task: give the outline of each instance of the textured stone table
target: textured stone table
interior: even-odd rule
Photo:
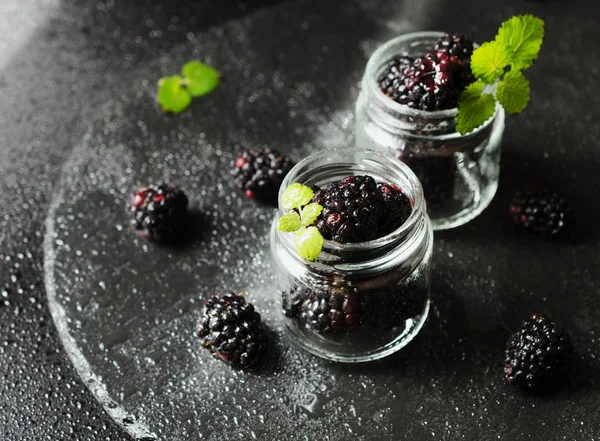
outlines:
[[[531,70],[532,102],[523,115],[508,120],[499,193],[489,209],[470,225],[437,235],[434,287],[434,312],[422,335],[403,353],[379,364],[350,368],[338,367],[292,352],[292,363],[307,368],[297,375],[307,378],[314,372],[316,389],[305,396],[269,392],[274,407],[294,409],[295,433],[280,430],[280,439],[319,439],[319,425],[330,439],[400,439],[423,440],[538,439],[595,440],[600,434],[596,413],[598,398],[598,255],[596,173],[600,160],[598,113],[600,60],[593,42],[598,40],[596,3],[513,1],[484,5],[479,2],[389,1],[333,1],[311,10],[305,0],[290,2],[249,2],[117,1],[4,0],[0,6],[0,26],[5,36],[0,43],[0,134],[0,202],[4,208],[0,216],[0,440],[113,440],[128,439],[85,388],[64,352],[46,305],[42,263],[44,223],[63,162],[77,160],[84,136],[114,101],[128,100],[155,69],[170,72],[175,55],[187,56],[204,48],[200,35],[231,37],[229,29],[249,30],[235,35],[239,44],[249,45],[257,55],[275,37],[269,30],[281,29],[282,23],[252,27],[259,16],[293,14],[288,20],[308,23],[306,47],[320,46],[319,36],[336,29],[361,51],[350,55],[337,51],[335,42],[322,42],[318,65],[330,65],[342,84],[350,85],[346,95],[337,84],[324,96],[314,93],[328,88],[303,81],[297,65],[289,61],[289,51],[297,55],[298,63],[312,55],[285,33],[276,36],[283,42],[269,57],[255,57],[249,71],[271,71],[280,64],[285,79],[292,73],[295,101],[289,104],[299,122],[286,120],[290,127],[268,128],[263,122],[272,118],[249,105],[246,116],[257,121],[240,140],[285,139],[300,141],[292,150],[298,157],[311,151],[308,138],[287,128],[319,126],[318,139],[326,144],[347,141],[352,123],[346,121],[362,68],[361,63],[380,40],[400,32],[419,29],[457,29],[469,31],[477,40],[489,39],[500,21],[515,13],[531,12],[547,20],[547,37],[541,58]],[[579,356],[568,388],[551,395],[527,395],[502,384],[502,343],[523,317],[535,311],[550,314],[570,330]],[[514,188],[533,179],[554,184],[567,195],[578,213],[578,234],[571,242],[548,242],[514,232],[505,215],[507,201]],[[238,426],[233,417],[237,411],[221,407],[206,422],[205,436],[211,439],[247,439],[247,421]],[[343,390],[332,378],[366,379],[364,391]],[[272,439],[278,428],[276,419],[265,418],[264,439]],[[309,26],[329,18],[331,28]],[[352,421],[331,429],[338,413],[340,421]],[[225,162],[234,147],[223,147]],[[198,353],[213,370],[216,364]],[[373,403],[371,412],[364,411],[365,403]],[[211,426],[230,433],[211,432]],[[325,371],[333,377],[320,378]],[[93,153],[93,144],[84,153]]]

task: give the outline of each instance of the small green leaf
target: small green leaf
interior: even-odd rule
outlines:
[[[297,231],[294,237],[295,246],[298,253],[303,259],[310,261],[315,261],[318,257],[322,249],[324,242],[324,238],[316,227],[308,227],[308,228]]]
[[[485,83],[492,84],[504,74],[504,69],[510,64],[511,58],[510,51],[503,45],[495,41],[484,43],[473,52],[471,59],[471,69],[474,75]]]
[[[457,131],[462,134],[470,132],[478,127],[490,118],[494,114],[495,108],[495,99],[493,95],[483,93],[484,84],[480,80],[469,85],[461,94],[458,105],[458,112],[456,120],[457,127]]]
[[[509,49],[512,55],[511,63],[514,70],[522,70],[531,66],[534,61],[538,56],[544,37],[544,21],[531,15],[522,15],[513,17],[503,23],[496,37],[496,41]]]
[[[205,95],[213,91],[220,83],[220,76],[219,72],[210,66],[197,61],[192,61],[184,65],[182,69],[182,73],[185,78],[188,91],[192,96],[197,97]]]
[[[181,112],[189,106],[191,102],[191,97],[188,91],[181,87],[183,80],[180,75],[173,76],[162,78],[159,82],[159,87],[157,95],[157,100],[164,112],[171,112],[176,114]]]
[[[305,205],[311,202],[314,195],[314,193],[310,188],[299,183],[294,183],[285,189],[282,195],[281,202],[283,207],[287,209],[299,209]]]
[[[299,230],[302,226],[302,222],[297,212],[293,211],[285,214],[280,218],[278,226],[278,230],[284,232],[293,232]]]
[[[323,206],[317,203],[311,203],[302,208],[301,215],[302,225],[308,226],[314,223],[323,210]]]
[[[519,70],[512,70],[504,76],[502,81],[498,84],[496,92],[496,98],[506,111],[514,114],[519,113],[527,106],[530,96],[530,89],[529,82]]]

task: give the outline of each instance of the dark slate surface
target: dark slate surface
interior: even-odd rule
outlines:
[[[388,14],[386,2],[360,1],[388,29],[403,29],[403,20],[419,24],[420,29],[467,29],[480,41],[491,37],[497,24],[511,14],[531,11],[547,21],[547,39],[543,54],[530,74],[533,86],[532,103],[523,116],[508,119],[500,189],[491,207],[480,218],[463,228],[437,235],[435,298],[439,313],[425,337],[417,340],[411,356],[423,363],[423,377],[416,380],[428,394],[403,397],[414,402],[416,416],[407,439],[541,439],[592,440],[600,437],[600,425],[597,420],[598,385],[597,334],[600,330],[597,291],[599,257],[597,227],[600,205],[596,197],[596,173],[600,160],[598,115],[600,58],[594,42],[598,40],[598,8],[595,2],[529,2],[518,0],[488,4],[463,0],[452,2],[418,1],[394,2],[395,14]],[[128,439],[98,406],[77,377],[62,349],[47,310],[43,284],[41,247],[44,217],[62,164],[102,105],[150,61],[207,28],[271,2],[147,1],[3,0],[0,6],[0,24],[4,34],[0,54],[0,207],[0,419],[0,440],[115,440]],[[569,386],[552,395],[532,396],[505,387],[500,380],[502,346],[509,329],[514,329],[523,317],[534,311],[551,314],[572,332],[578,358]],[[578,234],[570,242],[554,243],[514,233],[505,216],[506,201],[517,185],[534,179],[552,183],[567,195],[579,214]],[[394,375],[393,365],[371,367],[374,375]],[[373,438],[386,438],[386,427],[374,425]],[[427,364],[427,352],[439,353],[435,364]],[[419,414],[419,408],[438,411]],[[482,393],[481,382],[490,382]]]

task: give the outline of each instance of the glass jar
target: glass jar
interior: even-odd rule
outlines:
[[[494,116],[469,134],[462,135],[455,131],[456,109],[433,111],[417,110],[395,102],[379,90],[378,80],[389,60],[397,56],[419,57],[432,50],[437,40],[444,34],[437,32],[420,32],[400,36],[380,46],[368,61],[356,107],[356,145],[388,152],[409,165],[421,182],[433,227],[437,230],[453,228],[464,224],[478,216],[489,204],[494,196],[498,186],[501,146],[505,117],[504,110],[498,105]]]
[[[378,182],[393,183],[400,187],[411,202],[412,212],[408,220],[394,232],[384,237],[369,242],[346,244],[326,241],[317,262],[309,262],[299,257],[293,244],[293,234],[280,232],[277,228],[279,218],[287,211],[280,206],[272,226],[270,240],[276,275],[278,294],[281,298],[285,324],[295,342],[308,351],[326,359],[343,362],[360,362],[378,359],[395,352],[412,340],[424,324],[429,310],[430,265],[433,245],[433,234],[419,181],[404,163],[381,153],[368,150],[335,150],[321,152],[304,159],[289,172],[281,187],[280,200],[283,190],[293,183],[322,187],[351,175],[370,175]]]

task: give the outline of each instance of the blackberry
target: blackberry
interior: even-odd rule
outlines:
[[[404,56],[391,59],[378,80],[381,91],[396,102],[417,109],[428,111],[450,109],[457,106],[460,93],[466,86],[474,81],[470,66],[470,56],[473,50],[473,44],[472,40],[451,33],[446,40],[442,39],[436,44],[436,50],[430,52],[421,57],[415,58]]]
[[[527,389],[537,389],[567,375],[572,363],[573,348],[567,333],[557,328],[554,322],[541,315],[534,314],[529,320],[524,321],[521,327],[508,341],[506,347],[504,372],[509,383]]]
[[[384,211],[384,202],[382,193],[378,191],[376,181],[370,176],[349,176],[341,180],[330,183],[325,190],[316,191],[313,201],[323,205],[323,210],[316,223],[317,227],[325,239],[331,240],[342,243],[361,242],[373,240],[378,237],[379,226],[383,219]]]
[[[412,206],[410,201],[397,185],[393,184],[385,184],[379,183],[377,186],[383,197],[385,215],[380,226],[379,236],[382,237],[393,232],[406,222],[412,213]]]
[[[295,164],[289,157],[271,148],[261,148],[263,149],[249,150],[243,153],[235,160],[232,172],[234,180],[234,185],[240,190],[244,192],[247,197],[252,198],[256,197],[260,199],[272,201],[276,199],[279,188],[285,176]]]
[[[442,38],[439,39],[434,47],[434,50],[447,53],[450,56],[455,56],[463,60],[470,59],[474,50],[474,43],[472,39],[466,36],[464,36],[455,32],[445,34]]]
[[[336,294],[325,290],[321,291],[314,291],[304,287],[299,287],[292,293],[290,307],[284,307],[284,312],[286,316],[297,319],[302,326],[311,329],[320,333],[335,332],[337,330],[344,331],[348,331],[354,328],[359,324],[360,312],[360,305],[356,294]]]
[[[515,224],[527,230],[540,234],[552,236],[567,232],[571,228],[574,223],[574,216],[572,211],[568,204],[556,193],[549,189],[535,185],[530,185],[524,189],[516,192],[511,201],[509,207],[509,212]]]
[[[364,328],[386,330],[392,327],[403,325],[406,319],[417,317],[422,311],[427,300],[427,287],[423,280],[407,280],[403,285],[371,290],[343,289],[339,292],[335,293],[325,289],[315,290],[302,285],[296,286],[288,293],[283,293],[283,308],[285,316],[296,321],[301,328],[305,328],[321,334],[333,334],[348,333],[356,328]]]
[[[237,367],[246,368],[256,364],[266,349],[266,340],[262,327],[260,314],[256,312],[252,304],[247,302],[241,294],[228,293],[214,295],[206,301],[202,315],[197,324],[197,334],[205,348],[209,349],[213,355]]]
[[[131,206],[131,211],[133,216],[132,223],[135,229],[139,231],[142,236],[158,241],[166,240],[174,236],[181,231],[184,221],[188,204],[188,199],[184,192],[177,186],[172,184],[163,183],[156,185],[152,185],[141,189],[136,192],[133,198]]]
[[[373,178],[368,176],[350,176],[338,181],[330,183],[325,190],[313,185],[315,193],[313,200],[324,207],[322,212],[315,224],[325,239],[331,240],[342,243],[352,243],[373,240],[391,233],[397,229],[409,218],[412,211],[412,205],[408,198],[397,185],[384,183],[377,184]]]

